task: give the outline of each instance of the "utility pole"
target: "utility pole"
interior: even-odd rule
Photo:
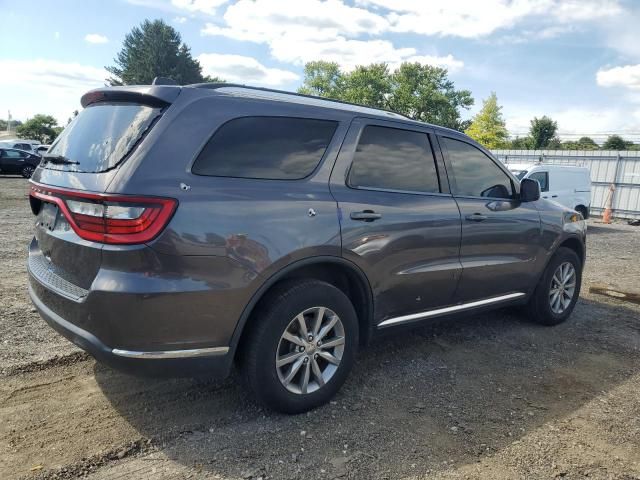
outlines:
[[[10,133],[11,131],[11,114],[9,109],[8,111],[7,128],[7,133]]]

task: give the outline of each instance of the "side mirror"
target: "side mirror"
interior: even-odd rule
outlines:
[[[520,200],[523,202],[530,202],[538,200],[540,197],[540,186],[539,181],[526,178],[521,181],[520,186]]]

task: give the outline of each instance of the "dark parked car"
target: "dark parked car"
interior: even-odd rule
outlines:
[[[511,305],[525,305],[533,321],[550,326],[567,320],[578,298],[585,251],[586,226],[580,214],[539,198],[538,181],[519,181],[484,148],[457,131],[413,121],[395,113],[296,94],[225,84],[186,86],[111,87],[92,91],[82,97],[83,110],[56,140],[33,177],[30,201],[36,220],[35,236],[29,248],[30,296],[43,318],[55,329],[103,362],[140,373],[225,376],[237,362],[255,396],[272,408],[286,412],[302,412],[326,402],[344,383],[358,350],[379,331]]]
[[[10,148],[0,148],[0,174],[17,174],[21,175],[25,178],[30,178],[41,160],[40,156],[21,150]]]

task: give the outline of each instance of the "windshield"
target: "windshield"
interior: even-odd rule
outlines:
[[[133,103],[99,103],[86,108],[68,125],[44,156],[43,166],[50,169],[96,173],[106,171],[115,167],[129,154],[161,113],[161,109]],[[59,161],[45,161],[48,157],[68,160],[63,162]]]
[[[527,170],[511,170],[511,172],[515,175],[518,180],[522,180],[527,173]]]

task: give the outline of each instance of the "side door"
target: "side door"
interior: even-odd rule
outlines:
[[[482,150],[461,137],[443,136],[439,139],[444,154],[451,190],[461,212],[462,230],[460,257],[463,271],[456,295],[458,304],[508,295],[512,297],[523,296],[528,292],[536,277],[536,259],[542,255],[541,242],[541,223],[539,214],[533,202],[525,203],[519,201],[519,183],[504,167]]]
[[[22,167],[25,163],[25,159],[28,154],[17,150],[7,149],[3,151],[2,159],[2,163],[1,167],[4,173],[18,173]]]
[[[341,227],[343,256],[357,264],[368,277],[374,294],[376,325],[383,326],[404,321],[400,316],[426,311],[452,302],[461,269],[459,258],[460,230],[460,212],[449,191],[440,151],[432,149],[433,132],[426,128],[388,121],[358,118],[352,122],[333,170],[330,181],[331,191],[338,204]]]

